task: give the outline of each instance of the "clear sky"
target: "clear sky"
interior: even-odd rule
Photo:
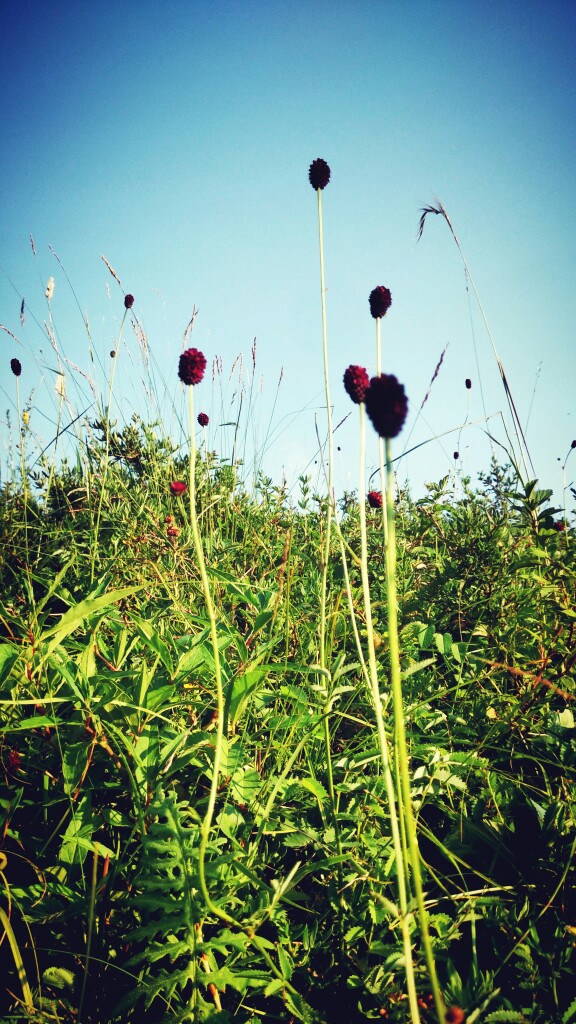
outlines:
[[[335,423],[352,413],[335,437],[338,493],[357,487],[357,412],[341,386],[342,374],[350,362],[375,370],[375,326],[368,309],[368,294],[379,283],[390,288],[394,302],[382,325],[383,368],[403,381],[410,401],[409,420],[394,452],[455,428],[398,463],[398,476],[420,494],[424,483],[448,473],[488,470],[491,450],[486,428],[504,443],[505,396],[484,322],[446,223],[430,215],[420,242],[416,240],[421,206],[441,200],[453,221],[509,382],[540,483],[562,494],[562,463],[576,432],[576,268],[574,164],[576,133],[576,4],[571,0],[440,0],[196,2],[192,0],[5,1],[2,8],[0,211],[0,322],[19,339],[1,331],[3,410],[15,400],[9,358],[22,360],[21,393],[32,400],[30,448],[53,437],[55,357],[41,327],[49,313],[43,292],[50,275],[56,280],[50,309],[61,355],[103,387],[123,311],[122,293],[100,258],[104,254],[136,301],[133,309],[146,332],[151,362],[148,377],[131,327],[116,368],[117,417],[126,421],[134,408],[177,432],[185,401],[175,370],[193,306],[199,309],[191,342],[212,360],[222,358],[222,374],[197,387],[197,406],[211,415],[209,445],[226,455],[231,449],[231,429],[240,397],[233,361],[243,353],[244,411],[251,409],[245,448],[270,442],[264,468],[277,479],[315,471],[316,427],[325,435],[316,196],[308,182],[308,164],[319,155],[330,163],[333,178],[323,194],[330,374]],[[79,412],[93,400],[86,378],[68,364],[66,385],[72,408]],[[421,416],[418,412],[443,349],[446,355]],[[369,436],[368,471],[377,466],[376,442]],[[256,378],[251,399],[252,339],[256,338]],[[567,465],[568,481],[576,478],[576,454]],[[9,433],[2,413],[3,465]],[[82,317],[89,318],[94,362]]]

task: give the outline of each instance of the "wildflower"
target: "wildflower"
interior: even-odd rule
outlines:
[[[205,373],[206,363],[206,359],[203,353],[195,348],[190,348],[182,353],[180,357],[178,373],[180,380],[186,385],[194,385],[201,382]]]
[[[180,529],[176,527],[172,526],[170,526],[167,530],[167,536],[174,538],[178,536],[180,532]]]
[[[378,491],[370,491],[367,496],[367,500],[370,507],[374,509],[381,508],[382,506],[382,493]]]
[[[573,439],[571,443],[571,449],[572,449],[576,448],[576,439]]]
[[[560,520],[555,520],[552,525],[555,530],[559,532],[564,532],[565,530],[565,525],[564,521]]]
[[[345,390],[354,403],[359,404],[364,402],[365,393],[369,386],[370,382],[366,369],[360,366],[354,365],[350,365],[345,371],[343,379]]]
[[[403,387],[394,375],[381,374],[372,378],[364,399],[367,413],[375,429],[381,438],[394,438],[400,433],[406,419],[408,407],[408,401]]]
[[[309,181],[313,188],[317,190],[323,190],[330,181],[330,168],[326,161],[318,157],[310,166],[309,171]]]
[[[124,303],[126,310],[131,309],[133,305],[135,300],[133,295],[129,294],[126,294],[124,299]]]
[[[369,297],[370,311],[373,318],[378,319],[383,317],[392,304],[392,298],[390,290],[384,286],[378,286],[371,292]]]
[[[470,378],[466,378],[465,381],[465,385],[466,389],[470,390],[472,386],[472,383]]]
[[[115,358],[116,356],[116,352],[113,348],[113,350],[110,350],[110,358]]]
[[[459,1006],[453,1006],[446,1011],[445,1018],[446,1024],[464,1024],[465,1020],[465,1013]]]
[[[198,414],[197,421],[201,427],[206,427],[209,422],[209,418],[207,414],[203,412]]]
[[[177,496],[181,495],[185,493],[187,489],[187,485],[183,482],[175,480],[170,482],[169,488],[172,495]]]
[[[12,358],[10,364],[12,372],[16,377],[20,376],[22,371],[22,367],[20,361],[16,358]]]
[[[22,756],[16,748],[11,748],[8,752],[6,760],[7,769],[12,773],[17,772],[20,768]]]
[[[460,456],[458,451],[454,451],[453,456],[454,460],[456,461],[458,460]]]

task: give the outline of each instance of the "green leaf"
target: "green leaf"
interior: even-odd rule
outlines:
[[[174,667],[170,653],[166,644],[162,639],[154,625],[148,621],[135,617],[133,619],[138,633],[148,646],[160,659],[162,663],[167,670],[171,678],[174,676]]]
[[[141,590],[142,586],[132,586],[105,594],[93,599],[87,598],[68,610],[56,625],[42,634],[38,642],[43,643],[51,638],[50,651],[59,644],[69,635],[82,624],[85,619],[93,615],[102,613],[117,602]]]
[[[0,687],[9,677],[13,666],[17,660],[20,652],[9,644],[4,644],[4,643],[0,645]]]
[[[72,971],[62,967],[48,967],[43,972],[42,979],[45,984],[61,990],[67,989],[73,989],[75,982],[75,976]]]

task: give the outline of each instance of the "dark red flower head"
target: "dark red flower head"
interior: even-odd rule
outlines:
[[[465,1013],[459,1006],[454,1006],[446,1010],[445,1019],[446,1024],[464,1024],[465,1020]]]
[[[135,300],[134,301],[134,296],[130,294],[126,294],[124,300],[124,304],[126,309],[130,309],[133,305]]]
[[[323,190],[330,181],[330,168],[326,161],[321,158],[317,158],[311,163],[309,170],[309,179],[310,183],[315,190]]]
[[[554,529],[559,532],[564,532],[565,530],[565,525],[564,521],[561,520],[557,520],[552,523]]]
[[[187,489],[187,485],[183,482],[174,480],[170,482],[169,488],[172,495],[177,496],[181,495],[185,493]]]
[[[12,748],[7,752],[6,762],[8,770],[12,773],[14,773],[20,770],[22,756],[16,748]]]
[[[459,459],[460,456],[458,451],[454,451],[453,456],[453,457],[455,461]]]
[[[465,380],[465,386],[467,390],[471,389],[472,385],[471,379],[467,378]]]
[[[20,376],[22,371],[22,367],[20,361],[16,358],[12,358],[10,364],[12,372],[16,377]]]
[[[209,418],[207,414],[203,412],[200,412],[197,418],[198,423],[202,427],[206,427],[209,422]]]
[[[367,413],[375,429],[381,438],[394,438],[400,433],[406,419],[408,408],[408,401],[403,387],[394,375],[381,374],[372,378],[364,399]]]
[[[378,491],[370,491],[367,496],[367,500],[370,507],[374,509],[381,508],[382,506],[382,493]]]
[[[369,386],[370,382],[366,369],[360,366],[354,365],[350,365],[346,370],[343,377],[344,386],[347,393],[354,403],[359,404],[364,402],[365,393]]]
[[[384,286],[379,286],[372,291],[369,297],[370,311],[373,318],[378,319],[383,317],[392,304],[392,298],[390,290]]]
[[[206,366],[206,359],[203,353],[195,348],[190,348],[182,353],[180,357],[178,373],[180,380],[186,385],[195,385],[201,382],[203,378]]]
[[[576,448],[576,439],[573,439],[571,443],[571,449],[572,449]]]

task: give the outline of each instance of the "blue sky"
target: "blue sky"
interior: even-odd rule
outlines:
[[[316,427],[325,434],[316,198],[306,178],[310,162],[319,155],[329,162],[333,177],[323,196],[330,371],[335,424],[351,413],[335,437],[338,493],[357,487],[357,413],[342,389],[342,373],[351,362],[375,369],[375,327],[368,310],[368,294],[379,283],[391,288],[394,303],[383,323],[383,368],[403,381],[410,401],[409,420],[394,449],[431,441],[398,463],[399,479],[408,478],[414,493],[445,474],[489,469],[491,448],[485,428],[504,443],[505,396],[479,307],[466,282],[460,255],[441,217],[428,217],[421,242],[416,241],[421,207],[440,199],[449,213],[469,265],[522,421],[540,483],[562,496],[562,462],[575,435],[576,303],[573,212],[576,108],[576,6],[571,2],[415,0],[411,2],[187,2],[180,0],[17,2],[3,9],[2,103],[0,181],[0,321],[19,341],[0,331],[6,367],[14,354],[22,361],[21,394],[31,397],[30,451],[53,437],[55,356],[41,326],[50,314],[43,293],[49,276],[56,280],[50,310],[61,356],[94,380],[103,394],[123,310],[122,293],[100,258],[105,255],[135,299],[134,311],[145,330],[151,358],[149,374],[130,326],[117,363],[115,416],[128,421],[134,408],[176,435],[184,415],[184,394],[175,374],[184,331],[195,305],[199,309],[191,343],[222,360],[222,373],[197,388],[196,404],[210,414],[210,445],[225,456],[231,452],[231,421],[239,408],[238,355],[242,353],[243,413],[251,410],[244,441],[246,455],[270,442],[264,464],[270,475],[293,482],[301,472],[318,473]],[[71,408],[79,412],[93,400],[86,378],[67,364],[66,386]],[[421,416],[417,414],[443,349],[446,355]],[[14,380],[2,374],[3,409],[14,401]],[[256,377],[250,399],[251,348],[256,337]],[[369,438],[368,471],[377,466],[376,440]],[[5,466],[9,432],[4,414],[1,427]],[[87,316],[93,341],[91,354],[82,317]],[[567,466],[568,482],[576,475],[576,457]],[[26,300],[26,323],[19,318],[22,295]]]

